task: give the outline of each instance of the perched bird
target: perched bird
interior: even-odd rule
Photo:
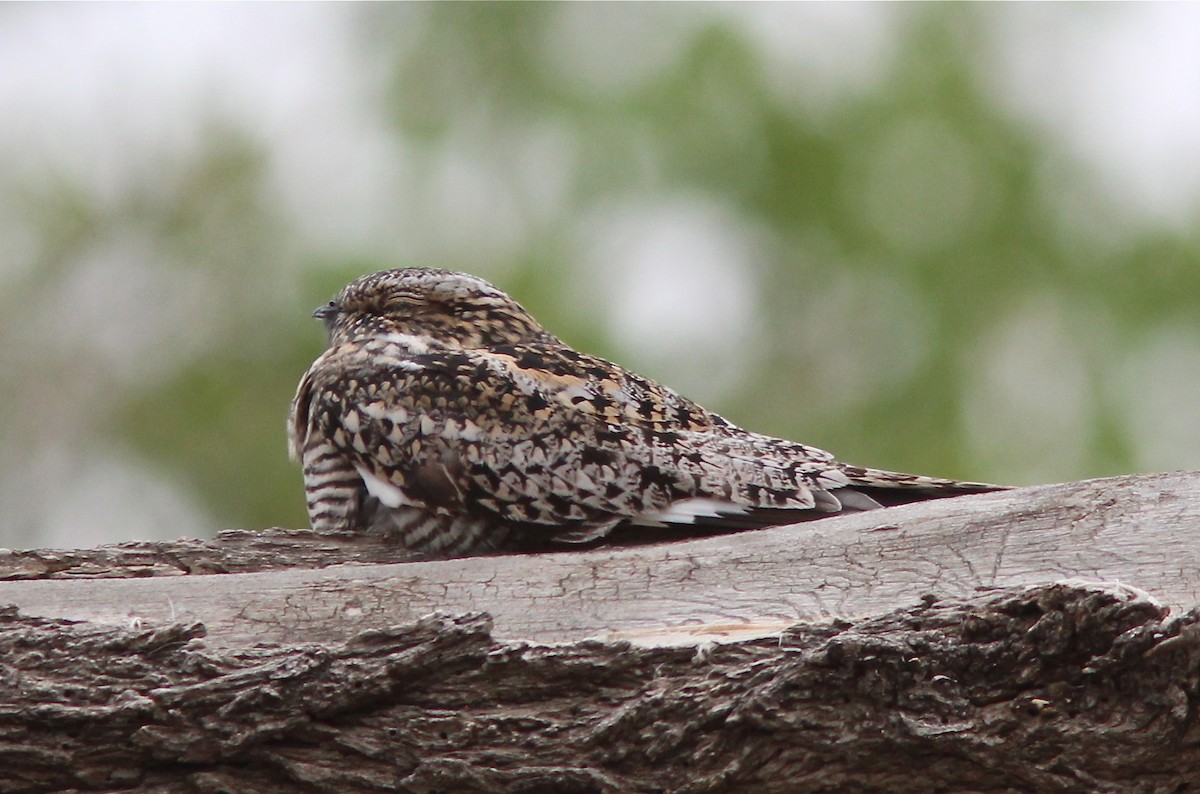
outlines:
[[[384,271],[359,278],[314,313],[328,329],[329,346],[301,379],[289,417],[290,452],[302,463],[309,517],[315,530],[382,530],[413,552],[443,557],[594,541],[621,527],[648,538],[654,529],[682,527],[693,533],[753,528],[925,499],[999,489],[992,485],[909,475],[842,464],[821,449],[745,430],[665,387],[600,358],[577,352],[547,331],[513,299],[477,276],[437,269],[415,268]]]

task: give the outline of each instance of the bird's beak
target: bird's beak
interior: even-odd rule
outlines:
[[[317,308],[313,313],[313,317],[322,321],[324,327],[331,342],[333,337],[334,329],[340,312],[340,308],[335,301],[330,302]]]

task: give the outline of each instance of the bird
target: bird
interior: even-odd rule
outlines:
[[[819,448],[746,430],[662,385],[607,360],[575,350],[548,331],[513,298],[480,277],[450,270],[414,267],[386,270],[359,277],[313,313],[325,325],[329,345],[300,379],[288,418],[289,452],[302,467],[308,514],[314,531],[378,531],[417,557],[432,559],[551,549],[608,542],[739,531],[947,496],[1001,490],[1004,486],[906,474],[845,464]]]

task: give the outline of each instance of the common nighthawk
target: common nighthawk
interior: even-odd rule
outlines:
[[[744,430],[665,387],[600,358],[577,352],[548,332],[514,300],[479,277],[445,270],[413,267],[360,277],[314,313],[328,328],[330,346],[301,379],[289,418],[290,452],[302,462],[310,521],[317,530],[358,529],[385,531],[410,551],[442,557],[593,541],[619,528],[675,528],[715,532],[759,527],[925,499],[991,490],[1001,486],[909,475],[842,464],[821,449]]]

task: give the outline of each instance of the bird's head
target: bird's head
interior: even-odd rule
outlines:
[[[383,271],[361,277],[348,285],[332,301],[313,312],[325,324],[332,345],[391,334],[401,334],[431,339],[440,346],[475,348],[521,343],[555,341],[553,337],[513,299],[481,278],[468,274],[433,268],[407,268]]]

